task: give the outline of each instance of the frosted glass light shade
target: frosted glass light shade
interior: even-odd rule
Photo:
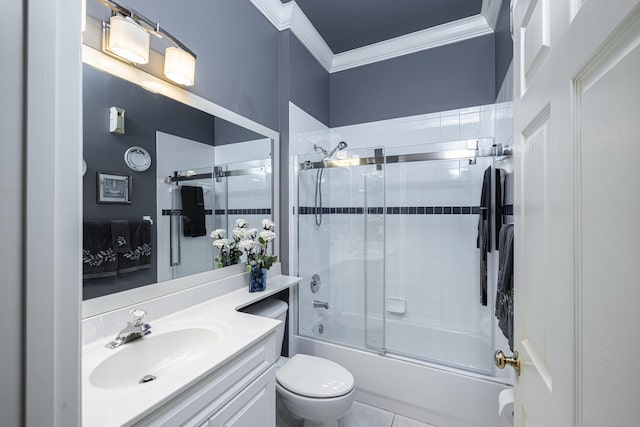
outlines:
[[[138,64],[146,64],[149,60],[149,52],[150,36],[148,32],[131,19],[118,16],[112,16],[110,20],[110,24],[108,46],[108,50],[121,57],[131,62]]]
[[[187,52],[181,49],[174,47],[170,47],[165,50],[164,73],[167,78],[179,84],[189,86],[193,85],[195,80],[195,58]]]

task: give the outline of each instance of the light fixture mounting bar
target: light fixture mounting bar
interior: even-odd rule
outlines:
[[[160,24],[155,22],[133,9],[120,4],[113,0],[97,0],[102,4],[111,10],[113,14],[121,15],[127,17],[129,17],[144,28],[150,33],[159,38],[165,37],[178,47],[188,53],[196,59],[197,57],[195,53],[166,30],[160,26]]]

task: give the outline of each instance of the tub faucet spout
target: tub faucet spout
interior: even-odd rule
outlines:
[[[316,308],[323,308],[328,310],[329,309],[329,305],[328,302],[315,300],[313,302],[313,307]]]

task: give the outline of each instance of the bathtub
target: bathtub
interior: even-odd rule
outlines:
[[[403,322],[396,319],[387,319],[386,355],[376,353],[382,342],[381,328],[376,331],[376,325],[381,325],[380,319],[370,318],[366,329],[364,317],[356,313],[326,312],[310,326],[300,328],[300,335],[294,335],[291,340],[292,353],[304,353],[327,358],[341,364],[351,371],[356,381],[356,400],[440,427],[501,427],[502,423],[497,412],[498,393],[509,386],[503,379],[491,376],[493,350],[488,341],[476,335]],[[418,361],[407,356],[412,353],[421,355],[430,360],[445,360],[441,362]]]

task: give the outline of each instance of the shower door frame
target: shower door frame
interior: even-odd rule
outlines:
[[[308,161],[298,162],[299,158],[305,154],[294,157],[295,195],[295,202],[292,213],[297,216],[296,229],[296,267],[298,275],[300,271],[299,256],[300,217],[299,208],[299,171],[323,168],[335,168],[380,165],[383,167],[390,164],[430,161],[453,160],[468,160],[473,163],[477,157],[510,157],[512,153],[511,149],[505,149],[499,144],[493,144],[494,137],[468,140],[467,145],[468,149],[418,153],[398,155],[378,155],[353,159],[327,159],[315,162]],[[386,306],[386,279],[383,281],[382,294],[382,347],[376,348],[367,346],[367,316],[368,310],[366,293],[368,289],[365,275],[364,316],[365,334],[363,350],[376,352],[380,355],[404,359],[408,358],[418,362],[428,364],[433,363],[467,371],[487,375],[494,375],[494,368],[489,372],[480,369],[468,368],[462,368],[456,364],[447,365],[446,361],[425,358],[418,358],[417,356],[404,354],[386,348],[386,323],[387,319]],[[386,231],[387,214],[386,199],[386,190],[383,190],[383,207],[384,227]],[[307,337],[349,347],[359,348],[348,343],[340,343],[315,337]],[[495,268],[488,267],[489,283],[493,283],[495,278]],[[299,312],[295,312],[295,334],[299,336]],[[493,325],[493,316],[490,315],[492,319],[490,337],[491,343],[495,343],[495,329]],[[490,148],[478,149],[480,140],[491,142]],[[494,247],[494,233],[490,233],[489,248]],[[494,205],[495,192],[491,191],[491,204]],[[357,149],[367,149],[372,150],[379,147],[363,147]],[[383,262],[383,271],[386,277],[386,262]],[[386,249],[386,232],[385,230],[383,244]],[[495,188],[494,176],[492,172],[492,188]],[[368,223],[365,219],[365,237]],[[295,297],[298,302],[299,291],[297,291]],[[493,298],[490,294],[489,307]],[[489,220],[492,224],[494,219],[490,216]],[[383,179],[387,179],[387,170]],[[367,206],[363,214],[367,215]],[[495,168],[493,163],[491,169]],[[365,189],[365,198],[367,193]]]

